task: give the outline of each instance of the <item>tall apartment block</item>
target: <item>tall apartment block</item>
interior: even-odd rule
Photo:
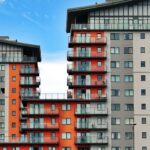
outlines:
[[[91,6],[68,9],[67,16],[67,31],[70,35],[68,45],[71,49],[67,54],[67,59],[69,62],[67,70],[68,74],[67,84],[68,88],[67,94],[41,94],[39,89],[40,81],[38,64],[41,60],[40,46],[28,44],[10,40],[6,37],[0,37],[0,150],[150,150],[149,137],[150,139],[150,103],[149,99],[150,95],[150,45],[149,41],[150,35],[150,0],[109,0],[101,4],[97,3]]]

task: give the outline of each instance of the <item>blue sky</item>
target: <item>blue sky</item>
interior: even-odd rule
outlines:
[[[55,65],[57,64],[60,70],[62,69],[61,64],[65,64],[63,65],[66,66],[66,54],[68,49],[67,44],[68,40],[68,36],[66,33],[66,14],[68,8],[70,8],[95,4],[95,2],[102,2],[105,0],[0,0],[0,35],[6,35],[13,39],[17,39],[19,41],[35,44],[41,45],[43,65],[47,65],[49,63],[51,67],[56,67]],[[66,82],[66,77],[63,76],[60,81],[60,85]],[[46,78],[42,75],[43,80]],[[51,63],[55,66],[51,66],[50,62]],[[65,72],[59,72],[62,74]],[[52,75],[55,76],[55,74]]]

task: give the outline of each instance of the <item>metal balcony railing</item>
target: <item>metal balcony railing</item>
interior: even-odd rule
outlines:
[[[108,144],[108,137],[99,138],[94,136],[78,136],[76,139],[76,143],[79,144]]]

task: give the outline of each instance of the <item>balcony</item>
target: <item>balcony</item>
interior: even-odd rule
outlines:
[[[67,67],[67,73],[70,75],[72,75],[76,73],[80,74],[83,73],[89,73],[87,74],[94,73],[107,73],[107,68],[105,67],[99,67],[95,66],[89,67],[83,66],[75,67],[72,65],[68,64]]]
[[[18,137],[14,138],[10,137],[5,137],[4,139],[0,139],[0,145],[6,146],[6,144],[9,145],[31,145],[29,144],[36,145],[57,145],[59,142],[59,140],[56,136],[55,138],[49,137],[37,138],[39,137],[33,138],[24,138]]]
[[[32,130],[32,131],[37,130],[41,130],[39,131],[44,130],[59,130],[59,125],[57,124],[43,123],[22,123],[20,128],[22,132],[23,131],[27,131]]]
[[[76,139],[76,144],[92,144],[90,145],[96,144],[94,145],[101,144],[108,144],[108,137],[100,138],[92,136],[78,136]]]
[[[96,116],[99,115],[97,116],[104,115],[108,115],[108,110],[109,109],[105,108],[98,110],[97,108],[93,107],[89,107],[87,108],[83,109],[85,108],[79,109],[77,107],[77,109],[75,113],[77,115],[82,115],[85,116],[83,115],[88,116],[93,115],[91,116],[96,115]]]
[[[95,88],[100,87],[107,87],[107,82],[105,81],[90,81],[92,82],[85,80],[87,79],[80,80],[76,81],[78,80],[73,80],[69,79],[67,80],[67,84],[70,90],[71,89],[84,87],[87,88],[89,87],[92,88],[97,87]]]
[[[28,56],[24,57],[9,57],[5,56],[7,57],[0,57],[0,63],[37,63],[37,58],[35,57],[26,57]]]
[[[40,80],[41,79],[30,82],[26,82],[20,81],[20,86],[25,87],[39,87],[40,85]]]
[[[92,122],[92,121],[88,123],[77,123],[75,128],[78,130],[107,130],[108,128],[108,124],[106,123],[101,124],[93,123]]]
[[[27,99],[34,100],[35,99],[39,99],[40,95],[40,92],[37,92],[33,93],[20,93],[20,96],[22,100]]]
[[[139,30],[146,30],[144,31],[150,30],[150,24],[145,23],[143,24],[134,24],[136,23],[131,24],[121,23],[117,23],[105,24],[99,23],[101,24],[72,24],[71,27],[71,31],[77,30],[81,31],[79,30],[86,30],[84,31],[88,30],[86,31],[91,30],[107,30],[105,31],[109,30],[107,31],[112,30],[110,31],[114,30],[118,30],[116,31],[121,30],[121,31],[126,30],[130,31]]]
[[[55,116],[59,115],[59,110],[57,107],[55,110],[49,109],[41,109],[37,110],[33,109],[28,109],[22,110],[21,114],[22,112],[22,116],[36,116],[34,115],[39,116]]]
[[[81,37],[69,37],[69,41],[68,44],[69,42],[69,47],[73,47],[75,45],[87,45],[85,46],[93,44],[92,45],[94,44],[95,45],[100,45],[101,44],[106,45],[107,42],[106,37],[103,37],[99,38],[95,36],[96,37],[93,37],[89,36],[85,37],[79,36]]]
[[[71,51],[68,51],[67,56],[67,60],[70,61],[75,60],[90,59],[106,59],[107,58],[106,51],[105,53],[91,52],[92,53],[87,52],[83,53],[84,52],[75,53]]]
[[[39,70],[37,69],[29,69],[21,68],[20,70],[20,74],[23,75],[37,75],[38,77],[39,73]]]

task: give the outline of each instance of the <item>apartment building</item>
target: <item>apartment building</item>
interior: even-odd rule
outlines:
[[[68,75],[67,81],[68,89],[67,94],[41,94],[39,89],[40,81],[38,64],[41,60],[40,46],[13,41],[6,37],[0,37],[0,150],[134,150],[150,150],[149,141],[150,131],[150,112],[149,91],[150,87],[149,83],[150,79],[150,45],[149,41],[150,35],[150,0],[107,0],[105,3],[82,7],[68,9],[67,16],[67,24],[66,31],[70,34],[68,44],[69,50],[67,54],[68,65],[67,69]]]

